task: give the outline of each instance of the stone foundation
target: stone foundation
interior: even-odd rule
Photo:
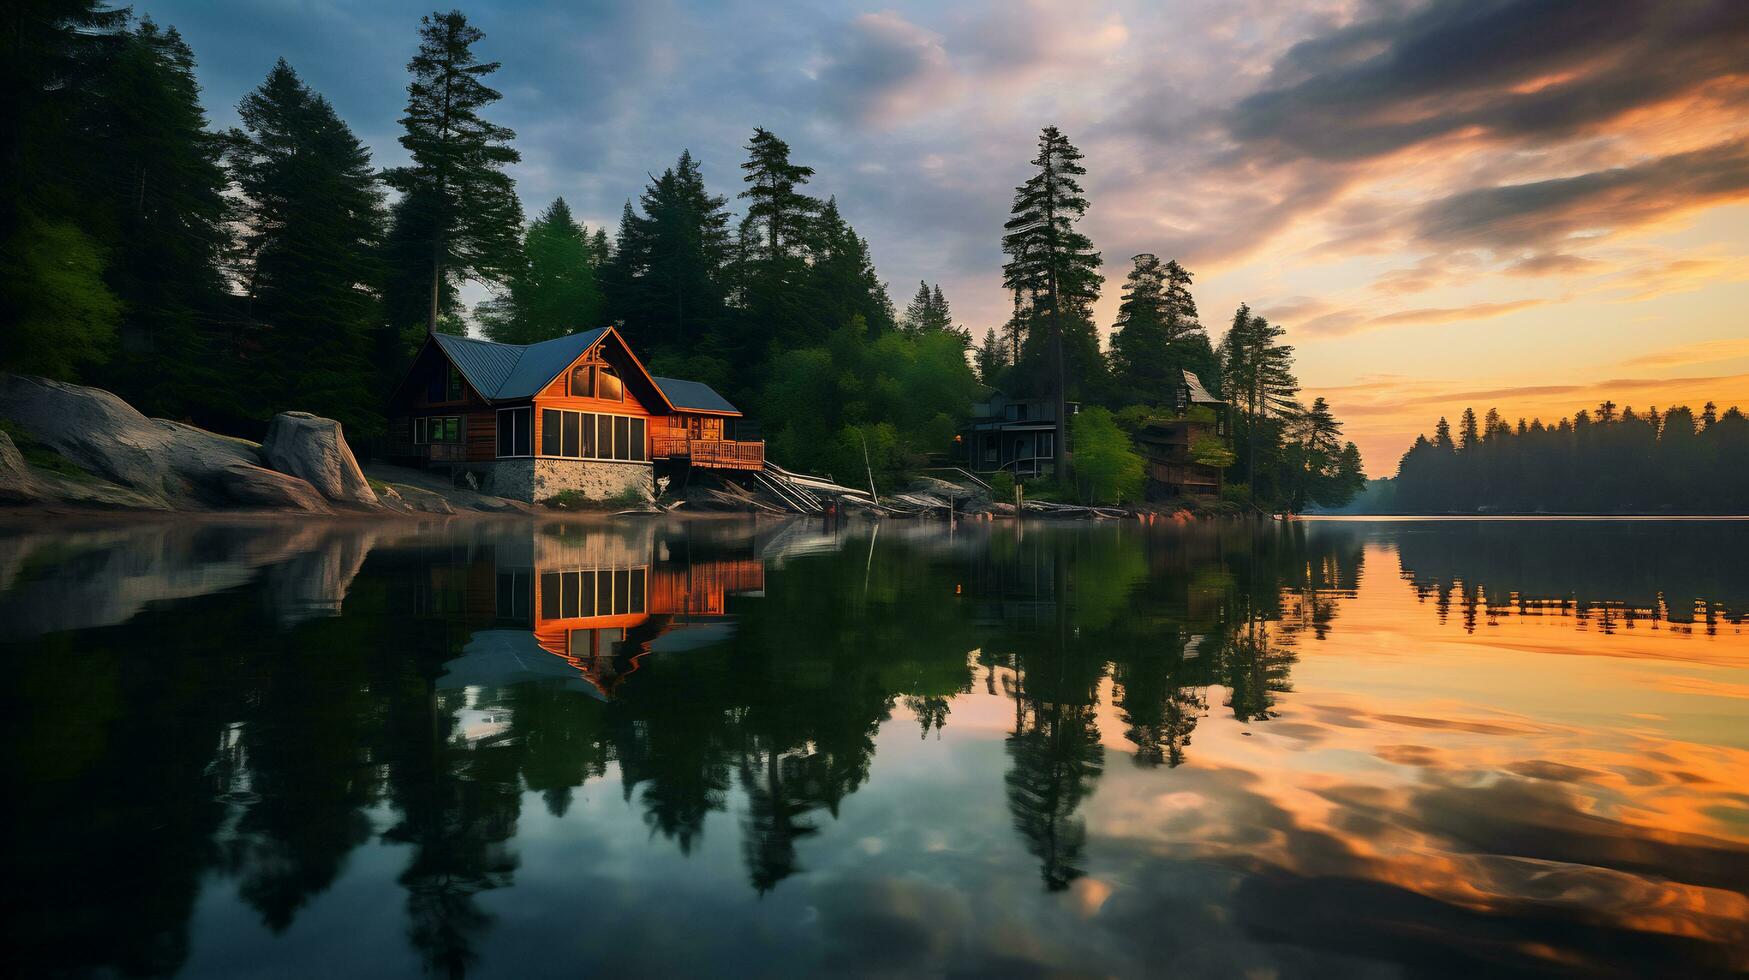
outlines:
[[[499,459],[487,465],[480,492],[528,502],[542,502],[568,490],[593,500],[608,500],[631,494],[646,502],[653,499],[653,470],[650,462],[613,461],[552,458]]]

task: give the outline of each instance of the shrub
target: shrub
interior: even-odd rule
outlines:
[[[1093,504],[1118,504],[1139,499],[1142,491],[1144,469],[1142,460],[1131,448],[1131,441],[1117,424],[1108,409],[1092,406],[1072,418],[1072,434],[1074,442],[1074,475],[1085,502]]]
[[[997,502],[1012,503],[1014,499],[1015,481],[1011,472],[1007,470],[1000,470],[990,479],[992,500]]]

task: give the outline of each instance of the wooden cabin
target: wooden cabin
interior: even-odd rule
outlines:
[[[446,469],[458,477],[469,473],[483,492],[530,501],[545,500],[567,490],[598,499],[651,491],[654,464],[749,470],[764,469],[764,445],[739,410],[705,383],[652,376],[615,328],[607,327],[529,345],[515,345],[440,334],[430,335],[389,402],[390,459],[405,464]]]
[[[975,472],[986,473],[1007,470],[1017,477],[1047,476],[1054,471],[1054,442],[1056,435],[1056,402],[1054,398],[1016,398],[992,389],[988,398],[973,405],[970,420],[957,436],[955,461]],[[1066,409],[1070,418],[1079,412],[1079,402],[1067,402]]]
[[[1150,419],[1136,432],[1135,443],[1142,456],[1149,495],[1156,498],[1190,495],[1217,495],[1223,486],[1223,470],[1196,462],[1192,447],[1200,440],[1212,437],[1228,441],[1227,403],[1209,393],[1198,377],[1186,369],[1182,374],[1183,380],[1173,393],[1177,416]]]

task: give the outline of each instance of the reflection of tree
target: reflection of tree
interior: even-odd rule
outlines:
[[[752,751],[742,758],[740,765],[741,784],[748,797],[748,811],[743,823],[743,851],[752,885],[762,895],[799,869],[794,845],[798,839],[816,834],[819,827],[805,818],[818,805],[807,793],[817,758],[782,754],[768,749]]]
[[[1034,703],[1027,707],[1016,701],[1022,716],[1007,743],[1013,767],[1006,778],[1010,812],[1029,851],[1041,860],[1041,873],[1047,890],[1060,891],[1085,872],[1079,866],[1086,839],[1084,820],[1075,814],[1103,771],[1103,753],[1092,704]]]
[[[1165,763],[1174,768],[1184,762],[1184,749],[1207,705],[1201,690],[1187,676],[1183,637],[1174,634],[1169,642],[1152,656],[1123,659],[1114,665],[1115,703],[1126,725],[1125,738],[1137,746],[1133,760],[1137,766],[1150,767]]]
[[[1267,629],[1258,620],[1251,620],[1228,637],[1222,659],[1223,673],[1229,692],[1227,704],[1236,719],[1242,722],[1267,720],[1274,717],[1275,694],[1291,691],[1290,670],[1297,657],[1288,647],[1272,640]]]
[[[487,741],[474,746],[455,731],[460,694],[432,694],[429,713],[407,711],[400,721],[399,755],[390,766],[389,794],[402,819],[383,834],[385,840],[411,845],[413,855],[399,880],[407,892],[408,936],[431,971],[459,978],[475,958],[475,937],[489,925],[490,917],[474,902],[478,892],[508,885],[518,861],[505,845],[514,832],[520,808],[514,756]]]
[[[927,738],[932,729],[939,735],[951,710],[949,697],[935,695],[923,695],[921,696],[907,696],[902,700],[903,706],[917,718],[921,730],[920,738]]]

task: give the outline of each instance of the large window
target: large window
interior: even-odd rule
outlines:
[[[460,373],[453,364],[445,363],[440,371],[433,372],[428,382],[427,401],[432,403],[461,401],[464,397],[463,384]]]
[[[532,408],[500,409],[497,414],[497,456],[502,457],[523,457],[532,455]]]
[[[461,418],[453,416],[445,417],[420,417],[413,420],[413,440],[415,444],[442,443],[458,443],[462,442],[461,429]]]
[[[623,401],[623,383],[612,367],[605,364],[596,363],[576,366],[571,370],[568,383],[568,392],[571,397],[593,397],[610,401]]]
[[[646,420],[642,418],[550,409],[542,409],[541,455],[573,458],[642,461],[646,459]]]
[[[602,569],[543,573],[540,578],[540,615],[545,620],[646,613],[648,568],[639,567],[630,569]]]

